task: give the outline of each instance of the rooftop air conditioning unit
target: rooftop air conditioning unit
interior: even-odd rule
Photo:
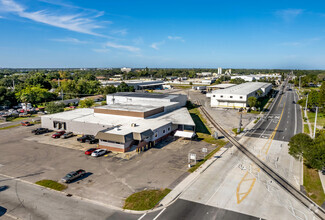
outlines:
[[[132,127],[136,127],[137,126],[136,123],[132,123],[131,126]]]

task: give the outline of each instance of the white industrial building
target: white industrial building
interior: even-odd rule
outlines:
[[[119,85],[123,82],[124,82],[129,86],[133,86],[135,90],[155,89],[162,89],[164,84],[166,83],[162,80],[134,80],[116,81],[104,80],[100,80],[101,84],[104,86],[113,86],[117,87]]]
[[[175,136],[188,137],[193,137],[195,134],[195,125],[186,107],[185,107],[187,99],[186,95],[159,94],[145,93],[116,93],[107,96],[107,105],[93,108],[86,108],[54,114],[42,116],[41,121],[42,127],[57,130],[64,130],[73,132],[76,134],[86,134],[95,135],[99,142],[99,147],[118,152],[126,152],[132,149],[141,148],[145,146],[152,146],[169,135],[174,134]]]
[[[250,83],[245,83],[230,87],[225,89],[215,90],[210,94],[211,100],[211,107],[235,108],[247,107],[248,106],[247,102],[249,97],[253,96],[257,98],[262,97],[266,95],[270,92],[272,88],[272,84],[270,83],[254,82],[248,82]]]

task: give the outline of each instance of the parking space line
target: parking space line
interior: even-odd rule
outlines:
[[[159,213],[153,220],[155,220],[167,209],[165,208],[160,212]]]
[[[137,219],[140,220],[145,217],[147,213],[145,213],[139,218]]]

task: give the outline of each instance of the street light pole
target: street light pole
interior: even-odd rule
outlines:
[[[306,102],[305,109],[305,117],[307,117],[307,110],[308,96],[310,94],[307,94]]]
[[[314,128],[314,132],[313,137],[315,138],[316,129],[317,123],[317,119],[318,107],[316,107],[316,112],[315,119]]]

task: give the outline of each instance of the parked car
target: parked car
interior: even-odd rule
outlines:
[[[47,133],[49,132],[49,129],[45,128],[38,128],[31,131],[31,132],[35,134],[36,135]]]
[[[89,148],[86,152],[85,150],[85,155],[90,155],[96,150],[100,148]]]
[[[71,182],[71,181],[76,179],[86,174],[85,170],[80,169],[76,171],[73,171],[69,173],[64,177],[60,180],[63,182],[67,183]]]
[[[105,149],[98,149],[94,151],[93,151],[91,155],[91,156],[96,157],[102,156],[103,155],[107,153],[107,150]]]
[[[31,126],[31,123],[28,121],[22,121],[21,124],[23,126]]]
[[[92,135],[91,135],[88,137],[89,138],[84,141],[91,144],[93,144],[98,143],[100,141],[97,139]]]
[[[63,139],[69,138],[73,136],[74,136],[73,132],[68,132],[64,134],[60,137]]]
[[[64,133],[65,135],[65,131],[58,131],[50,137],[55,138],[60,138]]]
[[[77,142],[78,141],[82,143],[83,143],[87,142],[85,141],[92,138],[90,137],[93,135],[84,135],[81,137],[77,138]]]

